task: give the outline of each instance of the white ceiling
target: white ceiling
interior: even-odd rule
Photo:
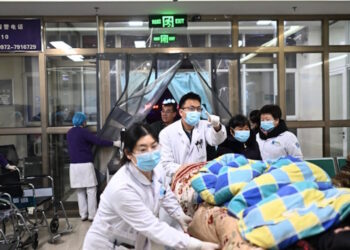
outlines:
[[[217,14],[238,15],[293,15],[316,14],[350,14],[350,1],[321,1],[300,1],[296,0],[288,1],[287,0],[277,1],[272,0],[268,1],[259,0],[253,1],[248,0],[244,1],[233,0],[219,1],[196,1],[180,0],[176,1],[166,0],[150,0],[146,1],[124,0],[115,1],[111,0],[92,1],[92,0],[83,1],[79,0],[43,1],[37,1],[28,0],[24,1],[12,0],[13,1],[0,0],[0,16],[90,16],[95,15],[95,7],[99,8],[98,15],[125,16],[130,16],[156,14],[190,14],[213,15]],[[294,12],[293,7],[296,7]]]

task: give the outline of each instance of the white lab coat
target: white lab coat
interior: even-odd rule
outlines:
[[[190,240],[190,236],[171,227],[157,218],[161,205],[172,217],[178,217],[183,212],[170,188],[169,184],[165,182],[165,174],[163,169],[157,165],[153,172],[153,181],[151,182],[131,163],[127,163],[115,174],[108,184],[101,197],[100,204],[92,225],[87,233],[84,244],[83,250],[108,249],[113,249],[114,240],[131,245],[135,245],[135,249],[140,250],[151,250],[151,241],[159,244],[168,246],[179,249],[186,249]]]
[[[261,154],[262,160],[274,160],[284,156],[290,155],[297,158],[302,159],[303,157],[299,143],[297,138],[292,132],[286,131],[276,136],[278,137],[269,138],[265,140],[261,139],[259,133],[257,133],[256,138],[259,148]]]
[[[222,143],[227,137],[225,126],[221,125],[221,131],[216,132],[209,122],[205,120],[200,120],[198,124],[193,129],[191,143],[184,130],[180,119],[172,124],[169,125],[160,132],[159,139],[161,147],[161,164],[166,171],[168,176],[172,176],[181,165],[206,161],[207,157],[206,147],[207,143],[212,146],[216,146]]]

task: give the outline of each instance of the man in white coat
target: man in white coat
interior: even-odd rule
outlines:
[[[207,143],[212,146],[216,146],[220,144],[225,140],[227,135],[225,126],[220,124],[220,118],[217,116],[208,114],[208,120],[200,120],[201,113],[202,109],[200,96],[192,92],[190,92],[182,97],[179,103],[179,112],[181,119],[168,126],[162,130],[159,136],[159,139],[161,147],[161,164],[169,177],[173,176],[181,165],[207,161],[207,156],[206,147]]]

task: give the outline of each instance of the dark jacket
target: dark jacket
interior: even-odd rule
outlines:
[[[162,122],[164,121],[160,120],[158,121],[157,121],[151,124],[150,126],[151,128],[158,137],[159,137],[159,134],[162,129],[166,127],[166,125]]]
[[[217,152],[217,156],[220,156],[224,154],[231,153],[236,153],[244,155],[247,159],[261,160],[261,157],[259,147],[256,141],[256,137],[255,133],[251,131],[249,139],[244,143],[238,141],[230,134],[228,135],[226,140],[221,144],[218,147]]]
[[[5,170],[5,168],[8,163],[7,159],[1,154],[0,155],[0,164],[1,168],[4,168]]]
[[[70,163],[84,163],[93,162],[93,158],[92,147],[93,145],[106,146],[113,146],[113,142],[111,141],[101,139],[96,136],[90,132],[86,128],[78,127],[73,127],[68,131],[67,136],[68,146],[68,150],[70,158]]]

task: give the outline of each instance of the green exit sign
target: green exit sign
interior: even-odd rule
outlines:
[[[152,28],[170,28],[183,27],[187,27],[187,15],[153,15],[149,16],[149,27]]]
[[[171,42],[174,42],[176,39],[177,38],[173,35],[162,34],[162,35],[155,36],[153,37],[153,41],[156,42],[163,44],[167,44]]]

